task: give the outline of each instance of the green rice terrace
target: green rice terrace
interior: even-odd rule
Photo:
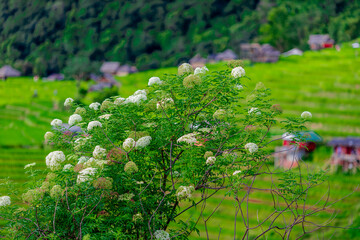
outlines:
[[[293,56],[286,58],[281,58],[279,62],[274,64],[249,64],[245,66],[246,73],[252,80],[244,82],[245,92],[251,92],[257,82],[261,81],[271,90],[274,101],[282,106],[284,112],[282,116],[300,115],[302,111],[310,111],[313,116],[311,123],[308,128],[315,131],[324,138],[324,144],[315,151],[308,162],[311,168],[325,168],[333,149],[326,146],[326,142],[333,137],[360,136],[360,57],[356,57],[355,50],[351,48],[350,44],[344,44],[340,52],[333,49],[329,49],[316,52],[305,52],[303,56]],[[63,102],[67,97],[76,98],[76,83],[72,81],[50,82],[34,82],[31,77],[9,78],[8,81],[0,81],[0,178],[8,178],[20,184],[19,189],[26,180],[24,166],[29,163],[36,162],[39,169],[43,169],[45,165],[45,155],[52,150],[43,145],[43,137],[45,132],[51,129],[50,123],[55,117],[67,122],[62,108]],[[335,217],[329,224],[345,226],[351,224],[351,218],[359,225],[360,206],[359,202],[360,192],[356,188],[360,182],[360,174],[333,173],[328,179],[331,187],[329,200],[334,201],[352,193],[349,197],[333,205],[325,212],[320,213],[313,218],[322,223],[326,223],[328,219]],[[230,239],[233,235],[233,201],[228,196],[207,224],[210,239],[217,239],[221,229],[221,239]],[[153,76],[161,76],[165,73],[176,73],[177,67],[146,71],[118,78],[122,85],[119,91],[119,96],[126,97],[132,94],[135,90],[146,88],[148,79]],[[261,217],[269,214],[272,207],[271,195],[263,190],[254,193],[249,206],[251,217],[250,224],[256,224]],[[359,230],[349,230],[325,228],[306,237],[313,239],[347,239],[360,239]],[[315,204],[311,199],[320,199],[328,190],[328,183],[326,183],[310,194],[310,203]],[[218,197],[208,200],[204,217],[208,216],[222,198]],[[206,239],[205,226],[200,220],[200,238],[195,232],[192,239]],[[210,71],[226,68],[225,63],[212,64],[207,65]],[[270,133],[273,136],[282,134],[279,128]],[[5,187],[0,184],[0,195],[5,194]],[[280,239],[276,235],[263,239]],[[264,188],[270,179],[263,179]],[[198,215],[198,211],[193,211],[193,219]],[[32,97],[36,89],[39,97]],[[85,98],[84,103],[89,104],[89,100]],[[57,110],[53,110],[55,105],[59,106]]]

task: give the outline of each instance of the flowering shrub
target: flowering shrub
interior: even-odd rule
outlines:
[[[36,182],[23,194],[22,200],[28,205],[25,209],[11,203],[9,196],[0,197],[0,217],[7,220],[6,231],[15,238],[47,239],[188,239],[190,233],[196,230],[196,222],[181,220],[183,213],[210,198],[221,189],[226,189],[237,203],[235,210],[239,214],[239,207],[248,204],[241,195],[248,196],[255,180],[268,168],[268,151],[266,142],[270,128],[278,123],[275,118],[281,113],[278,106],[272,108],[269,98],[270,90],[261,85],[254,90],[246,106],[243,100],[247,81],[244,68],[237,66],[231,70],[212,72],[205,67],[194,71],[190,64],[182,64],[178,70],[178,74],[151,78],[148,83],[149,87],[144,90],[139,90],[127,98],[115,96],[101,103],[93,103],[88,106],[79,106],[67,98],[65,105],[72,110],[69,119],[69,124],[81,127],[81,132],[70,133],[68,138],[64,139],[61,127],[61,120],[55,119],[50,123],[56,130],[45,133],[45,140],[55,149],[46,158],[47,171],[46,178]],[[306,181],[296,182],[296,176],[283,180],[295,182],[293,189],[285,188],[273,190],[289,202],[287,209],[274,206],[276,212],[280,215],[289,209],[296,208],[308,189],[322,179],[321,175],[312,178],[308,188],[302,188]],[[292,118],[283,122],[284,131],[291,133],[302,129],[306,118]],[[252,232],[250,225],[246,224],[240,232],[245,236]],[[286,235],[290,230],[281,228],[276,230]],[[185,209],[181,206],[187,203],[191,205]],[[242,213],[242,218],[246,219],[246,213]],[[255,228],[263,228],[260,224]]]

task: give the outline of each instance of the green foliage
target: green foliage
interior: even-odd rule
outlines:
[[[331,1],[272,0],[232,1],[211,0],[207,1],[183,1],[179,0],[167,1],[150,1],[143,0],[134,2],[120,1],[74,0],[76,1],[38,0],[35,5],[26,0],[12,0],[0,2],[0,24],[2,28],[0,35],[0,65],[11,64],[19,68],[25,74],[36,74],[42,76],[52,73],[65,71],[71,77],[78,77],[90,71],[102,61],[119,61],[123,63],[135,63],[140,70],[176,65],[198,53],[204,56],[230,48],[238,52],[240,43],[256,41],[269,42],[280,50],[287,50],[294,47],[306,48],[309,33],[329,33],[338,41],[347,41],[359,36],[359,2],[343,0]]]

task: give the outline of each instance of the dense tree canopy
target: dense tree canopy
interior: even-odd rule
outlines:
[[[35,1],[19,0],[1,0],[0,5],[0,64],[10,64],[20,69],[25,74],[38,74],[43,75],[55,72],[60,72],[71,67],[72,59],[88,58],[92,62],[99,63],[103,61],[119,61],[123,63],[132,63],[141,69],[153,68],[177,64],[198,53],[205,55],[231,48],[238,52],[240,42],[268,42],[283,51],[295,47],[305,48],[309,33],[329,33],[338,41],[346,41],[359,36],[360,2],[356,0],[335,0],[331,1],[315,0],[310,1],[296,0],[234,0],[230,1],[218,0],[151,0],[124,1],[114,0],[39,0]]]

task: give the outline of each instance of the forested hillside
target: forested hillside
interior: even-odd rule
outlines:
[[[218,0],[139,0],[135,1],[103,0],[0,0],[0,65],[10,64],[27,74],[35,74],[44,75],[55,72],[71,73],[76,69],[91,72],[95,71],[103,60],[135,64],[140,70],[168,66],[173,66],[197,53],[208,54],[231,48],[238,53],[240,42],[268,42],[282,51],[295,47],[305,48],[309,33],[329,33],[337,42],[346,41],[359,36],[360,30],[360,2],[356,0],[234,0],[230,1]]]

